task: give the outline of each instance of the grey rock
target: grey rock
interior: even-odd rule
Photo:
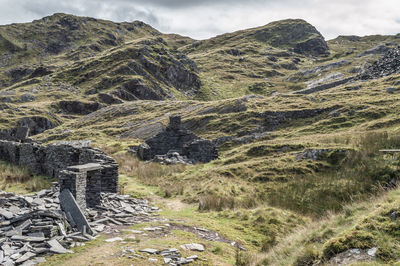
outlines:
[[[124,239],[120,237],[113,237],[115,238],[110,238],[105,240],[105,242],[110,242],[123,241]]]
[[[15,262],[18,264],[22,263],[36,256],[36,254],[31,252],[26,252],[25,254],[18,258]]]
[[[50,247],[50,251],[58,254],[73,253],[73,252],[64,248],[57,240],[54,239],[47,242],[47,243]]]
[[[24,117],[17,121],[17,126],[20,127],[25,127],[29,128],[29,132],[30,136],[39,134],[49,129],[51,129],[56,127],[61,124],[60,123],[57,119],[50,119],[46,117],[38,116],[33,116],[29,117]]]
[[[361,80],[365,80],[374,79],[391,75],[396,73],[400,73],[400,48],[393,48],[388,50],[382,57],[366,67],[363,70],[355,79]]]
[[[20,99],[20,102],[31,102],[36,100],[35,96],[31,94],[27,93],[28,94],[23,94]]]
[[[78,114],[82,115],[91,113],[96,111],[104,107],[100,104],[96,102],[82,102],[75,100],[73,101],[61,101],[58,103],[58,107],[64,112],[70,114]]]
[[[14,216],[15,215],[11,212],[4,209],[0,209],[0,215],[1,215],[7,219],[12,219]]]
[[[201,252],[205,250],[203,245],[202,244],[192,243],[190,244],[186,244],[179,246],[183,249],[194,251],[199,251]]]
[[[19,241],[34,242],[42,242],[46,239],[44,237],[40,237],[26,236],[18,235],[14,235],[10,238],[13,240]]]
[[[367,254],[372,257],[374,257],[376,254],[378,248],[377,247],[373,247],[373,248],[367,250]]]
[[[382,54],[386,53],[390,48],[384,45],[379,45],[377,46],[372,48],[361,53],[356,56],[358,57],[362,57],[367,55],[371,55]]]
[[[156,254],[160,251],[159,250],[150,248],[147,248],[139,250],[139,252],[151,254]]]
[[[62,209],[67,213],[71,214],[74,222],[78,228],[78,230],[82,231],[85,226],[87,228],[86,229],[89,234],[93,234],[93,231],[90,226],[85,216],[79,207],[71,193],[68,189],[64,189],[60,194],[60,201]]]
[[[398,93],[400,92],[400,88],[394,87],[388,87],[387,89],[386,87],[386,92],[390,94]]]

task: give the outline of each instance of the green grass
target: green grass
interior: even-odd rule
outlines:
[[[19,194],[26,194],[38,191],[42,189],[50,188],[51,184],[54,180],[46,177],[33,175],[27,169],[16,166],[0,161],[0,190],[11,192]]]

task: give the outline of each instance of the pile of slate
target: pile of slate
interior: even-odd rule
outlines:
[[[391,75],[396,73],[400,73],[400,47],[396,47],[398,48],[393,48],[387,51],[382,57],[365,68],[357,77],[357,79],[364,80],[374,79]]]
[[[59,200],[60,190],[56,185],[49,190],[43,190],[33,195],[27,196],[22,196],[0,191],[0,265],[35,265],[46,260],[44,256],[55,254],[73,253],[67,249],[85,244],[81,242],[90,240],[96,237],[97,233],[108,230],[116,225],[128,225],[156,220],[155,212],[157,212],[157,208],[149,206],[146,200],[133,199],[128,196],[113,194],[102,194],[101,205],[93,209],[84,210],[89,224],[89,228],[84,227],[80,231],[74,221],[74,218],[62,211]]]
[[[149,255],[159,255],[163,257],[164,263],[173,266],[187,264],[191,263],[198,259],[198,255],[194,255],[184,258],[176,248],[172,248],[159,251],[160,250],[150,248],[146,248],[146,249],[139,250],[139,252],[151,254]]]

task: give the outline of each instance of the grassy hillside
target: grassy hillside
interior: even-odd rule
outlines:
[[[376,263],[395,263],[400,261],[398,228],[398,157],[379,153],[382,148],[400,148],[400,105],[400,73],[363,81],[356,77],[386,52],[400,44],[400,36],[341,36],[327,42],[313,26],[302,20],[285,20],[200,41],[172,34],[163,34],[141,22],[119,23],[62,14],[56,14],[31,23],[0,26],[0,81],[0,128],[16,127],[20,118],[38,116],[54,121],[57,126],[32,137],[45,143],[61,140],[91,139],[94,145],[103,149],[119,161],[121,172],[120,181],[125,193],[149,198],[166,207],[162,215],[169,218],[181,219],[190,225],[207,226],[228,238],[240,241],[248,250],[239,254],[231,245],[212,246],[212,252],[207,253],[211,264],[309,265],[329,262],[352,248],[368,249],[377,247]],[[184,126],[200,136],[218,143],[220,158],[210,163],[184,166],[164,166],[140,161],[128,152],[130,146],[137,145],[164,129],[170,115],[182,115]],[[323,86],[354,77],[346,83],[332,86]],[[39,189],[39,185],[28,185],[23,192]],[[0,172],[17,172],[21,170],[4,168]],[[179,233],[181,238],[167,241],[182,241],[188,237]],[[28,179],[20,178],[19,185],[23,186]],[[318,88],[307,94],[300,90]],[[14,190],[11,186],[3,185],[4,189]],[[78,257],[89,251],[82,250]]]

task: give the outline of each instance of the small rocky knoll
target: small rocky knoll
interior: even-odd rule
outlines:
[[[142,144],[137,147],[137,155],[143,160],[153,160],[169,164],[174,163],[188,163],[192,164],[198,162],[205,163],[218,158],[218,152],[216,147],[210,140],[202,139],[191,132],[185,129],[181,125],[181,116],[172,116],[170,119],[170,123],[165,130],[161,132],[154,137],[148,139]]]
[[[271,43],[271,45],[278,47],[286,45],[290,46],[294,52],[301,54],[315,56],[325,56],[329,54],[329,48],[322,35],[313,26],[302,20],[291,20],[289,19],[268,24],[266,27],[261,27],[254,32],[254,36],[257,40]]]

